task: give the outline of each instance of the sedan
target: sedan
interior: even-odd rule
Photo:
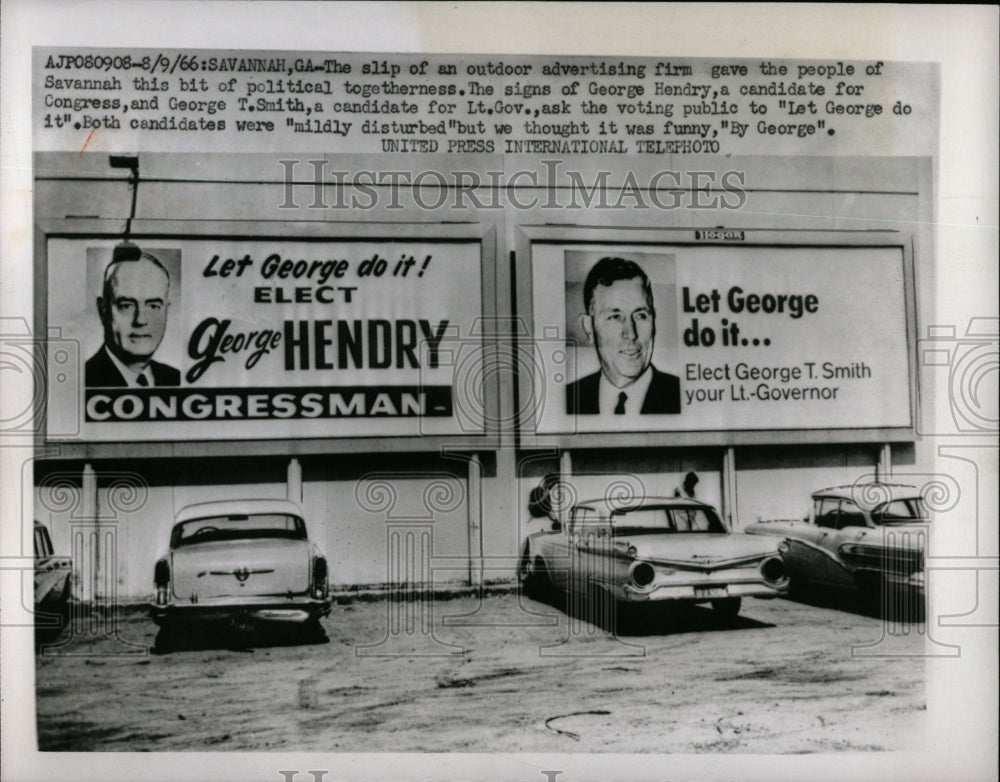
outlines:
[[[58,635],[59,631],[67,625],[70,611],[71,587],[71,560],[67,557],[56,556],[48,529],[36,520],[34,524],[34,600],[36,629],[40,635]]]
[[[681,606],[708,602],[725,620],[737,617],[743,596],[771,598],[787,592],[788,578],[780,550],[782,543],[729,532],[711,505],[688,499],[646,497],[640,500],[617,501],[599,500],[579,503],[571,509],[566,526],[556,522],[552,529],[530,535],[522,546],[518,574],[523,593],[541,598],[553,592],[586,597],[589,603],[603,605],[610,600],[620,618],[631,607],[651,604]]]
[[[856,589],[873,603],[884,607],[887,598],[895,594],[914,598],[918,606],[924,603],[924,552],[929,518],[921,494],[915,487],[901,484],[865,483],[826,488],[813,493],[811,511],[805,519],[760,521],[747,527],[746,533],[785,540],[789,548],[786,557],[793,588]]]
[[[330,612],[327,559],[308,537],[302,509],[291,501],[258,499],[209,502],[185,507],[176,515],[168,550],[154,567],[155,596],[149,611],[154,621],[169,632],[180,628],[184,623],[200,620],[228,620],[234,627],[291,624],[319,630],[319,620]]]

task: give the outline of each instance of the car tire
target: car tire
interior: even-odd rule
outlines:
[[[885,620],[895,620],[897,612],[896,607],[893,602],[893,593],[886,582],[880,575],[871,573],[861,573],[854,575],[861,601],[859,608],[864,612]]]
[[[177,650],[181,648],[181,634],[175,623],[163,620],[155,637],[153,651],[159,654],[166,654]]]
[[[865,585],[864,597],[868,607],[875,615],[885,620],[900,623],[909,623],[926,621],[925,607],[918,593],[900,587],[896,587],[882,579],[872,579],[871,583]]]
[[[640,610],[638,606],[630,603],[617,600],[609,599],[608,603],[610,623],[610,628],[614,636],[629,636],[642,635],[648,632],[647,622],[642,619],[647,618]]]
[[[522,593],[531,598],[538,601],[552,604],[556,598],[556,590],[544,560],[539,556],[532,557],[527,549],[518,572],[521,585]]]
[[[742,604],[742,597],[729,597],[710,601],[713,611],[724,621],[728,623],[733,622],[738,616],[740,612]]]
[[[526,545],[518,565],[517,576],[520,590],[523,595],[536,599],[539,597],[539,576],[535,568],[530,550]]]
[[[613,633],[616,625],[617,609],[616,601],[604,590],[591,583],[586,590],[586,599],[583,605],[584,613],[582,618],[588,623]]]
[[[306,621],[303,626],[303,636],[306,643],[322,643],[328,641],[329,639],[322,625],[320,618],[314,617]]]

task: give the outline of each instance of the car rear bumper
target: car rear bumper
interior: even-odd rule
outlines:
[[[908,594],[922,601],[925,597],[925,576],[924,571],[908,574],[893,572],[860,570],[855,572],[854,577],[857,588],[863,592],[868,593],[878,589],[880,583],[888,589],[901,594]]]
[[[894,572],[886,573],[884,577],[890,583],[902,587],[923,590],[925,586],[925,571],[918,571],[910,574],[892,573]]]
[[[168,621],[182,620],[187,621],[212,621],[239,618],[265,622],[297,624],[323,617],[331,612],[331,600],[301,597],[290,599],[274,599],[246,598],[205,601],[195,604],[168,603],[164,605],[150,604],[150,616],[159,626]]]
[[[619,599],[632,603],[645,603],[663,601],[681,601],[694,603],[731,597],[744,597],[773,598],[788,594],[788,584],[777,586],[758,581],[752,582],[736,582],[701,584],[654,584],[647,588],[641,589],[629,584],[619,589]]]

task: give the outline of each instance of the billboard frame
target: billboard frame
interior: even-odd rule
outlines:
[[[780,229],[714,225],[653,228],[637,226],[594,226],[550,224],[518,225],[516,244],[515,304],[518,322],[523,324],[518,342],[519,366],[530,366],[534,358],[533,248],[538,245],[648,246],[650,251],[681,247],[761,247],[819,249],[899,249],[902,254],[909,411],[910,425],[899,427],[857,427],[802,429],[732,429],[641,432],[588,432],[539,434],[535,431],[534,406],[521,403],[518,423],[521,447],[529,449],[548,448],[570,449],[636,447],[734,446],[764,444],[855,443],[913,442],[916,438],[916,422],[920,413],[916,352],[917,321],[914,270],[914,236],[896,229]],[[535,399],[532,378],[522,373],[517,381],[521,400]]]
[[[126,442],[50,439],[48,432],[48,388],[36,388],[35,450],[40,456],[65,459],[145,458],[273,454],[278,447],[283,455],[366,452],[411,452],[447,450],[492,450],[499,447],[502,431],[490,428],[487,422],[502,420],[501,378],[495,375],[485,388],[485,418],[482,430],[445,435],[426,435],[245,439],[151,439]],[[209,241],[242,240],[246,241],[277,240],[305,242],[378,242],[417,241],[447,244],[479,244],[481,316],[479,339],[486,355],[496,351],[499,332],[487,324],[497,323],[497,270],[503,267],[496,262],[497,241],[495,224],[486,222],[412,223],[306,221],[300,220],[260,221],[135,219],[128,238],[138,242],[182,240]],[[47,218],[36,221],[34,256],[34,333],[45,337],[34,340],[36,367],[46,368],[48,341],[72,335],[58,335],[50,331],[48,308],[48,246],[51,239],[92,240],[113,240],[122,238],[123,220],[83,217],[79,218]],[[35,376],[48,379],[43,371]]]

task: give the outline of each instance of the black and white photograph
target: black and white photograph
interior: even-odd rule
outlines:
[[[178,386],[181,380],[178,368],[154,358],[164,339],[170,316],[171,286],[175,291],[181,286],[176,262],[173,273],[157,254],[140,251],[127,256],[121,252],[108,258],[94,258],[88,269],[90,279],[99,276],[99,283],[89,281],[89,291],[96,291],[91,299],[102,326],[103,343],[86,361],[84,372],[85,387],[127,387]],[[100,256],[99,252],[91,253],[88,249],[88,255]]]
[[[658,310],[651,276],[635,259],[607,256],[595,260],[584,257],[578,260],[568,254],[566,300],[578,303],[576,317],[568,316],[567,331],[572,342],[591,346],[599,368],[591,372],[579,371],[579,377],[566,386],[566,412],[570,415],[619,415],[626,416],[680,413],[680,385],[678,376],[659,370],[653,363],[658,331],[661,344],[676,344],[676,316],[669,291],[662,291]],[[659,277],[673,271],[673,258],[651,259]],[[581,259],[586,269],[581,286],[577,267]],[[673,289],[673,285],[663,284],[657,287]],[[582,356],[579,366],[586,366]]]
[[[0,468],[2,472],[2,774],[4,779],[516,780],[996,779],[998,458],[997,8],[700,5],[153,2],[3,4]]]

